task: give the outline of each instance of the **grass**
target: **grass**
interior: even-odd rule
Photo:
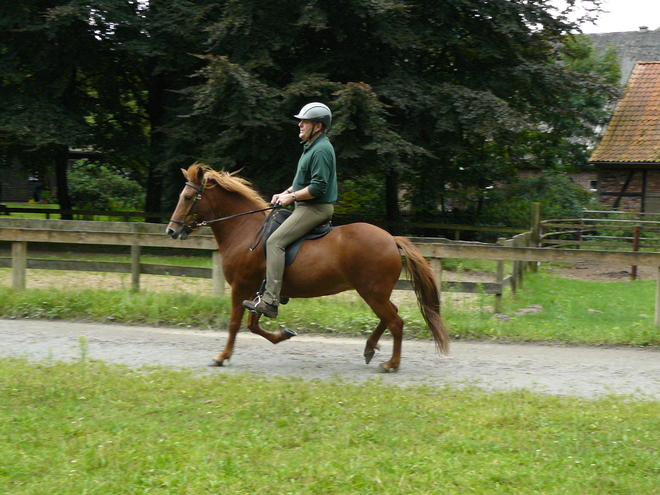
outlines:
[[[43,209],[60,211],[60,205],[53,203],[4,203],[11,210],[12,207],[16,208],[35,209],[43,210]],[[76,220],[116,221],[117,221],[124,217],[117,216],[95,215],[74,215]],[[43,213],[17,212],[12,211],[10,217],[11,218],[45,219],[47,214]],[[139,215],[135,217],[129,217],[128,221],[144,221],[144,215]],[[49,215],[49,219],[60,219],[62,215],[54,212]]]
[[[593,400],[535,394],[527,391],[488,393],[475,389],[397,388],[374,381],[367,387],[340,382],[273,379],[237,374],[194,376],[191,372],[154,368],[134,369],[87,360],[83,339],[78,363],[43,362],[36,365],[22,359],[0,359],[0,492],[16,495],[127,494],[315,494],[567,494],[654,494],[660,474],[656,443],[660,434],[659,401],[630,401],[614,396]]]
[[[656,283],[652,280],[642,280],[622,282],[597,282],[565,279],[543,271],[526,277],[523,289],[515,296],[506,298],[505,313],[512,321],[501,321],[492,317],[492,310],[477,311],[467,314],[455,314],[450,307],[445,307],[445,315],[452,323],[452,334],[461,338],[483,338],[503,341],[550,342],[570,344],[656,346],[660,344],[660,332],[654,323]],[[543,308],[537,313],[519,314],[519,310],[538,304]]]
[[[141,494],[330,494],[640,494],[655,493],[660,472],[656,441],[660,434],[660,402],[613,395],[597,399],[553,396],[526,391],[488,392],[476,388],[394,387],[375,379],[366,386],[337,381],[316,381],[213,372],[200,376],[191,371],[151,367],[135,369],[87,359],[87,341],[81,337],[79,360],[65,363],[48,360],[37,363],[18,358],[0,358],[0,492],[14,495]],[[466,307],[445,294],[443,312],[454,338],[620,345],[658,345],[660,339],[653,323],[655,281],[591,282],[564,279],[543,271],[527,276],[523,291],[504,297],[508,323],[492,318],[492,296],[480,294]],[[34,289],[18,292],[0,286],[0,317],[108,321],[170,326],[226,328],[230,299],[166,292]],[[327,299],[295,300],[283,308],[279,320],[262,322],[271,329],[281,323],[301,331],[359,334],[370,332],[376,321],[367,307],[356,298],[340,296],[327,305]],[[400,304],[408,337],[429,338],[414,302]],[[536,303],[544,308],[539,313],[517,315],[516,311]]]

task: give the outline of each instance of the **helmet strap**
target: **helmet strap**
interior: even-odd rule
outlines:
[[[308,143],[314,139],[317,135],[323,131],[323,124],[321,124],[321,128],[321,129],[317,131],[315,130],[311,133],[307,140],[305,140],[301,141],[301,144],[305,144]],[[320,124],[319,122],[314,122],[313,121],[314,125],[313,129],[315,129],[318,124]]]

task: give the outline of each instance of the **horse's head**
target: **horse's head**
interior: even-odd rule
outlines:
[[[202,194],[205,183],[204,176],[207,168],[194,163],[188,170],[181,169],[186,180],[185,184],[174,212],[166,229],[166,234],[175,239],[185,240],[191,232],[198,227],[201,220],[201,216],[207,208],[203,203]]]
[[[191,232],[201,225],[204,225],[267,209],[268,205],[251,186],[249,182],[228,172],[222,171],[216,171],[205,165],[195,163],[187,170],[182,169],[186,182],[173,215],[166,229],[166,233],[175,239],[186,239]]]

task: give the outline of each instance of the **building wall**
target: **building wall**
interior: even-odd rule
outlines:
[[[32,180],[20,171],[13,169],[0,169],[0,202],[28,202],[30,199],[34,199],[35,189],[40,185],[44,185],[43,181],[36,180]]]
[[[619,210],[640,212],[644,206],[643,211],[649,213],[660,213],[660,169],[646,169],[646,187],[644,201],[642,201],[642,193],[644,189],[644,170],[636,169],[619,203]],[[628,179],[630,173],[630,169],[599,169],[598,174],[598,193],[600,201],[609,207],[613,207],[618,195]]]

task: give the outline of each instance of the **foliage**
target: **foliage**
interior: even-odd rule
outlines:
[[[364,175],[377,178],[385,189],[379,207],[392,220],[399,215],[399,191],[409,190],[414,214],[433,216],[450,191],[465,190],[479,195],[488,186],[511,179],[521,167],[564,168],[583,164],[596,125],[604,121],[603,108],[618,94],[611,83],[615,59],[595,57],[583,39],[574,37],[578,25],[570,19],[577,2],[570,0],[565,11],[557,11],[552,0],[418,0],[343,0],[307,3],[290,0],[182,0],[136,1],[28,0],[3,3],[0,21],[0,96],[5,104],[0,109],[0,146],[8,153],[45,168],[56,160],[60,202],[67,206],[66,161],[70,147],[100,151],[111,168],[124,170],[146,187],[146,211],[160,211],[162,196],[172,203],[181,187],[179,168],[200,159],[222,169],[241,170],[267,195],[288,186],[300,151],[293,116],[307,101],[327,101],[337,116],[330,136],[337,148],[342,180]],[[586,0],[585,13],[597,16],[600,0]]]
[[[0,51],[4,54],[0,74],[0,96],[5,103],[0,110],[0,132],[5,152],[19,157],[22,163],[45,173],[57,159],[56,179],[60,203],[69,210],[66,170],[69,149],[83,149],[103,153],[104,159],[112,167],[130,171],[131,176],[147,187],[147,211],[159,211],[162,191],[162,163],[167,163],[172,154],[166,144],[166,124],[178,120],[181,95],[177,92],[189,83],[189,77],[201,64],[193,54],[201,49],[205,35],[190,24],[202,21],[194,12],[204,9],[203,2],[168,0],[145,2],[118,0],[91,3],[78,0],[28,0],[24,2],[4,2],[0,25]]]
[[[112,170],[104,164],[93,163],[83,159],[76,162],[71,168],[69,175],[71,201],[76,209],[107,210],[138,210],[143,206],[144,190],[137,182],[127,177],[123,177]]]
[[[437,0],[412,3],[346,0],[308,4],[297,2],[217,2],[222,16],[209,29],[210,37],[208,66],[199,74],[204,82],[191,93],[197,100],[194,123],[212,146],[206,148],[210,161],[241,169],[263,187],[283,188],[297,157],[294,127],[285,123],[304,103],[316,99],[328,102],[338,116],[331,134],[343,171],[377,174],[386,185],[385,208],[392,220],[398,213],[398,192],[402,184],[409,191],[415,213],[434,213],[447,190],[466,189],[482,192],[487,186],[514,177],[516,170],[534,160],[545,168],[558,166],[556,161],[547,162],[554,152],[564,164],[584,161],[587,143],[574,141],[592,132],[605,115],[597,112],[617,94],[609,79],[585,64],[573,67],[564,57],[590,57],[587,51],[563,49],[567,34],[575,31],[566,14],[556,15],[550,2]]]
[[[340,215],[357,216],[364,219],[369,218],[376,217],[382,214],[382,210],[380,207],[384,201],[385,190],[382,183],[377,176],[369,175],[363,175],[350,179],[346,179],[340,182],[339,187],[341,194],[339,198],[338,203],[335,207],[335,215]]]
[[[474,213],[475,221],[482,225],[521,227],[528,226],[532,203],[537,202],[541,204],[541,210],[544,218],[577,218],[581,215],[582,209],[587,207],[592,200],[592,195],[581,186],[572,181],[568,176],[562,173],[549,171],[526,177],[518,177],[505,185],[492,188],[487,191],[487,198],[483,201],[481,210]]]

